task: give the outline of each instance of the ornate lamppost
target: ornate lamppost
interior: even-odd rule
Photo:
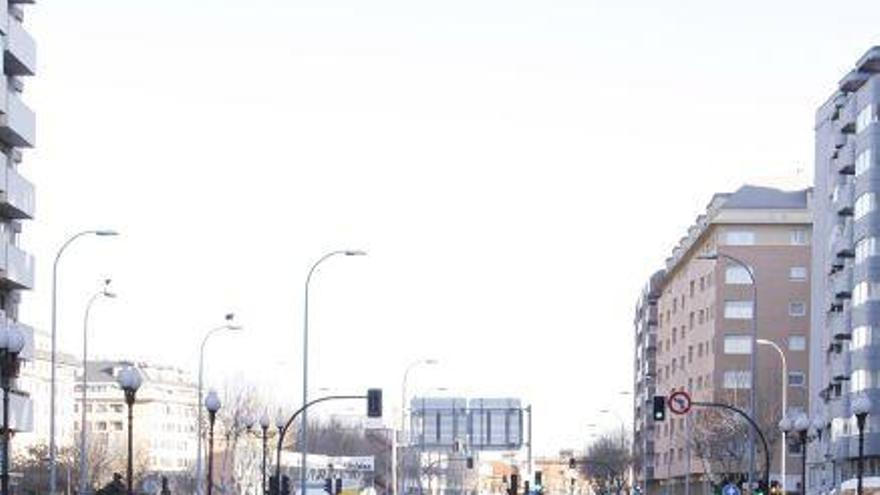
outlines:
[[[118,382],[125,395],[125,399],[128,409],[128,444],[127,473],[127,491],[128,495],[133,495],[133,410],[137,391],[142,383],[142,378],[137,369],[132,366],[127,366],[118,373]]]
[[[863,495],[864,455],[864,432],[866,425],[866,420],[872,405],[870,399],[865,395],[858,395],[852,402],[851,406],[852,412],[856,416],[858,431],[859,429],[858,448],[857,477],[857,495]]]
[[[216,391],[212,390],[206,396],[204,405],[208,413],[209,423],[208,459],[207,482],[207,495],[212,495],[213,487],[213,456],[214,428],[217,413],[221,407],[221,403]]]

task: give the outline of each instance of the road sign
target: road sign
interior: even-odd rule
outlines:
[[[728,484],[723,487],[722,491],[722,495],[741,495],[741,490],[734,484]]]
[[[668,401],[668,406],[671,412],[681,415],[688,413],[691,407],[691,399],[688,393],[684,391],[677,391],[670,395]]]

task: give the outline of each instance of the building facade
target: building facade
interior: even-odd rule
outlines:
[[[138,460],[140,471],[151,473],[180,473],[189,471],[195,465],[197,411],[196,406],[198,393],[197,388],[187,374],[176,368],[157,366],[146,363],[133,363],[142,375],[143,382],[137,393],[134,408],[134,434],[135,456]],[[127,365],[132,363],[121,361],[94,361],[87,364],[86,373],[87,399],[84,407],[87,413],[86,428],[90,455],[113,455],[124,452],[127,440],[127,409],[123,392],[117,383],[118,372]],[[78,436],[82,424],[80,417],[82,409],[80,376],[78,372],[74,410],[75,418],[73,425]]]
[[[31,290],[34,286],[34,258],[19,244],[19,237],[24,221],[34,217],[34,187],[21,173],[23,161],[22,149],[32,148],[35,143],[35,114],[22,100],[25,77],[34,75],[36,68],[36,51],[34,39],[23,27],[24,17],[23,2],[12,0],[0,0],[0,37],[3,47],[2,68],[3,76],[0,80],[0,167],[0,324],[18,326],[26,338],[27,344],[21,356],[26,361],[31,361],[34,351],[33,330],[18,319],[18,309],[21,291]],[[21,386],[25,380],[15,386],[20,392],[11,395],[10,425],[17,431],[30,431],[34,427],[32,400]]]
[[[656,385],[654,381],[656,372],[658,305],[660,289],[666,271],[661,270],[652,275],[645,287],[636,305],[634,322],[635,330],[635,343],[633,411],[633,472],[636,485],[649,488],[654,482],[655,443],[654,432],[655,426],[652,411],[653,398],[656,394]]]
[[[645,342],[636,348],[637,373],[635,397],[637,452],[643,454],[637,474],[651,493],[686,493],[709,493],[711,485],[746,479],[749,468],[749,430],[740,420],[719,409],[697,407],[684,417],[668,412],[665,420],[652,423],[644,420],[650,394],[669,396],[673,391],[685,390],[697,401],[720,402],[748,410],[753,383],[757,393],[755,418],[770,443],[772,481],[780,481],[783,446],[777,425],[783,414],[782,395],[786,396],[789,412],[803,411],[807,400],[810,287],[810,190],[789,192],[746,185],[735,192],[715,195],[704,213],[700,215],[666,261],[665,271],[651,280],[639,303],[646,316],[637,317],[636,333],[647,330]],[[801,453],[786,447],[786,489],[796,491]],[[757,337],[777,345],[778,353],[769,343],[753,348],[753,324],[757,324]],[[654,307],[657,313],[653,355],[650,334]],[[756,468],[763,466],[763,451],[756,440]],[[787,374],[783,373],[779,351],[787,358]],[[757,377],[751,373],[752,352],[756,360]],[[746,267],[731,261],[728,256],[741,261]],[[757,306],[752,302],[757,292]]]
[[[880,193],[880,168],[878,164],[880,128],[877,123],[880,104],[880,47],[873,47],[858,60],[855,67],[840,80],[838,88],[817,111],[815,126],[815,200],[814,204],[815,234],[824,241],[813,250],[812,270],[813,274],[812,349],[811,411],[816,433],[809,452],[809,493],[826,493],[834,487],[854,488],[857,451],[857,426],[851,410],[852,399],[860,394],[866,394],[874,404],[868,417],[865,449],[867,457],[866,468],[869,485],[880,486],[880,400],[880,237],[880,212],[877,207]]]

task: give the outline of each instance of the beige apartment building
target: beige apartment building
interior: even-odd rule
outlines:
[[[786,394],[789,412],[803,411],[807,400],[810,297],[810,191],[786,191],[746,185],[733,193],[716,194],[667,260],[661,281],[653,280],[656,310],[656,325],[649,327],[655,336],[649,340],[652,360],[640,367],[656,394],[667,396],[678,390],[687,390],[696,401],[720,402],[748,410],[752,383],[757,384],[757,419],[771,447],[771,480],[780,481],[783,443],[777,425],[782,416],[782,396]],[[650,458],[641,461],[651,463],[650,478],[636,480],[651,493],[710,493],[711,485],[745,476],[749,468],[748,426],[730,413],[720,409],[697,407],[688,415],[681,416],[668,412],[665,421],[642,420],[635,436],[650,439]],[[787,447],[786,486],[791,492],[799,486],[801,455],[797,448]],[[756,355],[757,377],[751,377],[753,324],[757,315],[758,338],[777,344],[778,352],[769,344],[759,342]],[[756,439],[755,463],[758,471],[764,470],[763,451]],[[636,413],[650,416],[650,404],[637,403]],[[752,273],[757,283],[757,309],[753,304]],[[784,376],[779,351],[785,354],[788,373]],[[653,398],[635,393],[641,403]],[[741,266],[727,257],[736,258],[749,267]]]
[[[120,470],[125,457],[128,420],[124,394],[117,382],[118,372],[126,365],[133,364],[141,374],[143,382],[137,393],[134,408],[134,451],[138,472],[150,475],[172,475],[188,473],[193,467],[196,453],[197,388],[188,375],[179,369],[140,362],[136,363],[121,361],[92,361],[87,363],[86,374],[87,398],[85,405],[87,415],[86,426],[90,445],[88,450],[93,465],[106,464],[105,472],[89,474],[93,487],[106,483],[113,470]],[[77,373],[74,429],[78,436],[82,425],[80,417],[82,412],[81,389],[82,369]]]

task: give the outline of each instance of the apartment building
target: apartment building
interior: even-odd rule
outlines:
[[[87,414],[86,426],[92,452],[95,446],[112,455],[125,452],[127,437],[127,409],[123,392],[117,383],[118,372],[127,365],[132,364],[140,371],[143,382],[137,393],[134,408],[134,437],[135,453],[143,470],[149,473],[181,473],[194,467],[196,449],[197,399],[197,388],[187,374],[179,369],[140,362],[134,363],[123,361],[94,361],[87,363],[86,372],[87,401],[84,406]],[[78,435],[82,425],[80,419],[82,405],[80,381],[82,377],[80,370],[77,377],[74,429]]]
[[[654,465],[655,459],[654,438],[655,424],[652,413],[652,401],[656,392],[655,381],[657,344],[658,302],[661,294],[660,289],[666,271],[660,270],[650,277],[636,305],[634,318],[635,336],[635,343],[633,411],[633,473],[637,485],[650,488],[654,482]]]
[[[33,358],[33,330],[18,320],[20,295],[21,291],[32,290],[34,285],[34,261],[32,256],[19,245],[19,235],[24,221],[34,218],[34,186],[22,175],[23,163],[22,149],[32,148],[35,143],[35,114],[23,101],[24,77],[34,75],[36,68],[36,51],[34,39],[23,27],[24,17],[23,2],[14,0],[0,0],[0,43],[3,47],[2,68],[3,76],[0,80],[0,323],[18,326],[25,336],[27,343],[21,357],[27,361]],[[10,423],[16,432],[32,430],[34,424],[32,403],[25,390],[11,395]]]
[[[851,408],[852,399],[863,394],[869,397],[873,406],[868,416],[865,443],[867,486],[880,486],[880,335],[880,212],[877,205],[880,192],[880,170],[879,164],[880,127],[877,123],[880,110],[880,47],[872,47],[857,61],[855,67],[838,82],[837,89],[817,111],[815,126],[815,200],[813,204],[815,236],[824,240],[812,251],[813,295],[811,366],[811,411],[817,434],[809,450],[808,493],[826,493],[833,488],[853,489],[855,485],[858,429]]]
[[[803,410],[807,400],[810,287],[809,275],[811,227],[809,190],[788,192],[764,187],[744,186],[734,193],[716,194],[669,256],[660,280],[653,280],[643,297],[648,316],[646,323],[650,332],[650,315],[656,306],[655,355],[642,360],[641,387],[636,389],[636,415],[643,417],[652,385],[659,396],[686,389],[696,401],[721,402],[748,410],[752,385],[757,386],[756,418],[771,445],[771,479],[779,481],[783,446],[777,425],[782,416],[781,396],[787,395],[789,411]],[[685,493],[687,484],[691,493],[710,493],[711,484],[744,479],[749,469],[748,429],[721,409],[696,408],[685,417],[669,413],[666,420],[642,425],[638,434],[644,446],[653,447],[653,473],[645,462],[649,449],[642,450],[642,475],[650,492]],[[801,451],[786,447],[787,489],[797,490]],[[757,324],[758,338],[775,343],[787,359],[787,376],[783,374],[780,356],[770,344],[752,348],[753,323]],[[757,442],[756,464],[760,468],[764,456]],[[752,376],[750,362],[755,351],[757,376]],[[651,336],[641,352],[649,352]],[[741,261],[747,268],[729,260],[729,256]],[[752,304],[757,286],[757,306]]]

